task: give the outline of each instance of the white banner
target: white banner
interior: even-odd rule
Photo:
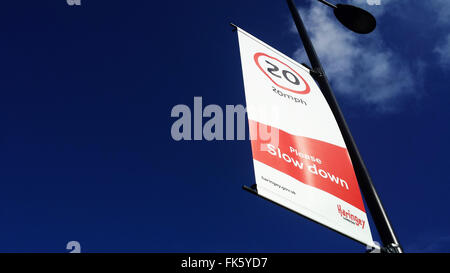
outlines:
[[[308,69],[290,58],[269,46],[238,27],[238,34],[250,130],[255,176],[258,194],[362,243],[377,248],[373,241],[362,198],[350,158],[340,130],[330,108],[317,85],[311,76]]]

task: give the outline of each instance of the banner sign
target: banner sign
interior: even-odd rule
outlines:
[[[309,69],[269,46],[243,30],[237,27],[239,41],[252,148],[255,176],[258,194],[270,200],[362,243],[377,248],[373,241],[361,194],[350,157],[337,123],[327,102],[310,74]]]

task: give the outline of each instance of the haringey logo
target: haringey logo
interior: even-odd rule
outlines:
[[[365,220],[362,219],[351,213],[351,211],[347,209],[348,210],[343,209],[341,205],[337,205],[338,212],[344,220],[345,220],[355,225],[364,229],[365,225]]]

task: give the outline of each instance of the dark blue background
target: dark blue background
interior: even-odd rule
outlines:
[[[228,22],[234,22],[281,51],[291,55],[300,45],[298,36],[289,30],[292,24],[285,1],[83,1],[81,7],[69,7],[64,1],[6,1],[0,9],[0,226],[0,252],[67,252],[65,245],[71,240],[79,241],[84,252],[364,252],[363,246],[336,233],[244,192],[240,186],[254,181],[249,141],[176,142],[171,139],[170,129],[174,119],[169,116],[175,104],[193,105],[193,96],[203,96],[203,104],[245,104],[237,36],[231,30]],[[378,114],[365,105],[351,103],[338,96],[339,101],[393,224],[406,251],[449,251],[449,205],[448,160],[450,132],[448,124],[450,95],[445,73],[431,63],[426,73],[422,99],[407,101],[404,110],[389,114]],[[391,43],[403,43],[399,30],[393,27]],[[387,30],[396,20],[388,18],[378,26]],[[423,57],[432,57],[425,49]]]

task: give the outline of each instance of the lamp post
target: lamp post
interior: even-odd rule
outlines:
[[[356,145],[328,81],[319,59],[311,42],[299,13],[295,5],[292,0],[287,0],[288,6],[292,15],[299,34],[312,67],[312,75],[317,82],[332,111],[341,131],[353,164],[359,185],[383,244],[382,251],[392,253],[403,253],[380,199],[371,180],[370,176]],[[335,5],[323,0],[317,0],[333,9],[336,17],[344,26],[357,33],[362,34],[367,34],[374,30],[376,26],[376,19],[368,12],[355,6],[339,4]]]

